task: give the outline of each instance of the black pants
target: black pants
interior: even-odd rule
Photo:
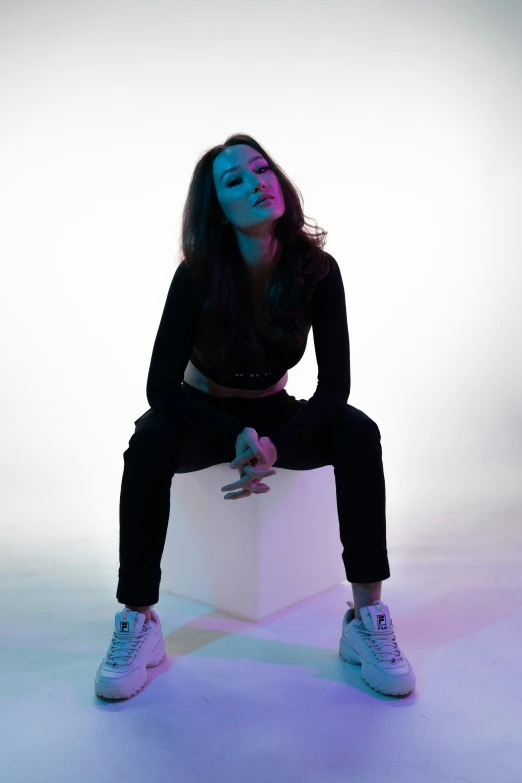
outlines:
[[[123,455],[124,463],[120,502],[120,561],[117,599],[120,603],[138,606],[154,605],[158,602],[161,577],[160,563],[164,548],[169,518],[171,484],[174,474],[201,470],[216,464],[231,462],[235,456],[235,444],[222,442],[199,428],[197,421],[187,423],[165,418],[150,409],[135,422],[136,428]],[[346,577],[349,582],[368,583],[390,578],[386,538],[385,491],[380,430],[375,422],[363,412],[348,404],[340,413],[336,413],[302,446],[277,460],[273,467],[301,471],[332,465],[334,469],[337,506]],[[236,417],[255,429],[260,438],[293,416],[307,401],[298,400],[283,389],[278,393],[259,399],[219,398],[204,393],[183,382],[182,387],[187,394],[199,396],[204,402]],[[237,501],[223,500],[225,492],[216,495],[216,502],[249,502],[249,498]],[[239,472],[231,470],[229,483],[239,480]]]

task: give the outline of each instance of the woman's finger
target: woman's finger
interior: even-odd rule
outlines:
[[[252,494],[264,494],[269,491],[270,491],[270,487],[263,485],[265,488],[261,490],[257,491],[253,490],[250,490],[250,488],[243,489],[242,491],[235,493],[229,493],[223,497],[226,499],[237,499],[245,497],[249,497]]]
[[[251,468],[250,470],[244,470],[245,475],[238,481],[222,487],[222,491],[244,488],[253,482],[272,475],[275,475],[277,471],[273,469],[263,470]]]

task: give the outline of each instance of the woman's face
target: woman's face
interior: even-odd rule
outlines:
[[[258,151],[246,144],[241,144],[226,148],[215,158],[213,166],[214,181],[219,202],[225,216],[232,225],[246,233],[261,234],[273,233],[274,224],[285,212],[284,197],[278,180],[273,170],[268,167],[268,162]],[[255,201],[264,193],[269,193],[274,197],[255,207]]]

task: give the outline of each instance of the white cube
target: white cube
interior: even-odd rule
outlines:
[[[301,472],[277,468],[277,474],[263,480],[272,488],[268,493],[235,500],[225,500],[221,487],[239,480],[239,473],[224,463],[193,472],[174,475],[171,487],[170,520],[161,564],[162,576],[160,589],[203,603],[244,620],[256,621],[346,581],[342,555],[333,469],[331,465]]]

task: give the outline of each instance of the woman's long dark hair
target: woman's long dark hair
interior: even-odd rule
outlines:
[[[328,232],[316,227],[314,236],[304,230],[305,218],[301,204],[301,193],[255,139],[246,134],[235,134],[220,145],[212,147],[198,161],[191,180],[182,216],[179,265],[184,262],[202,296],[203,306],[198,352],[226,374],[226,364],[236,350],[246,346],[252,367],[259,367],[263,354],[249,307],[252,303],[246,266],[240,254],[236,238],[231,226],[223,224],[224,215],[218,200],[213,175],[214,158],[225,148],[239,144],[247,144],[263,155],[276,175],[284,195],[285,213],[276,222],[274,233],[285,253],[285,263],[277,265],[267,296],[268,321],[257,329],[267,340],[281,342],[287,347],[300,345],[306,337],[310,324],[307,310],[315,285],[329,272],[329,260],[323,249]]]

